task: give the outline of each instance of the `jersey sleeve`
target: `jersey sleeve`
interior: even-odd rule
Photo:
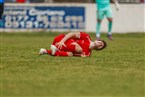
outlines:
[[[80,32],[80,40],[83,40],[88,41],[86,40],[90,41],[91,41],[91,40],[90,36],[86,33],[84,32]]]
[[[55,45],[56,43],[61,41],[65,36],[65,34],[61,34],[57,36],[54,38],[54,39],[52,44]]]

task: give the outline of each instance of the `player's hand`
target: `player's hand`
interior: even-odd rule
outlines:
[[[82,52],[81,55],[81,57],[87,57],[87,54],[86,56],[84,52]]]
[[[116,5],[116,10],[119,11],[120,6],[117,2],[115,5]]]
[[[64,46],[65,47],[67,46],[63,43],[65,42],[61,42],[61,41],[56,44],[56,45],[58,49],[60,49]]]
[[[119,11],[120,6],[116,6],[116,10]]]

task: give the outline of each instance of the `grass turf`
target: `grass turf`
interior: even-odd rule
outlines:
[[[145,61],[145,38],[144,33],[117,34],[114,34],[114,41],[110,41],[106,38],[106,34],[102,34],[102,38],[108,42],[108,46],[105,50],[101,51],[93,52],[91,57],[84,58],[78,57],[54,57],[47,55],[42,56],[38,56],[39,48],[49,48],[52,42],[54,37],[60,33],[46,33],[40,32],[42,33],[1,33],[1,63],[0,67],[1,73],[1,97],[9,97],[7,96],[16,97],[33,97],[56,96],[66,96],[64,97],[72,96],[70,97],[79,96],[89,96],[87,97],[93,96],[100,97],[104,96],[115,97],[130,97],[134,96],[137,97],[141,97],[145,96],[144,81],[145,83],[144,76],[145,67],[144,69]],[[95,34],[89,33],[94,40],[95,38]]]

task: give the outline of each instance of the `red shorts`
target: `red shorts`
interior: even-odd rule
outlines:
[[[68,39],[65,43],[64,42],[65,46],[62,46],[62,48],[58,50],[65,51],[75,52],[75,45],[71,44],[76,41],[72,40],[74,39]],[[61,34],[57,36],[54,38],[54,40],[52,44],[55,45],[62,40],[65,36],[65,34]],[[57,46],[56,45],[56,47],[57,47]]]

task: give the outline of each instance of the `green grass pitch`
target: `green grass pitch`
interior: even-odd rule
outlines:
[[[145,86],[144,82],[145,82],[144,78],[145,70],[144,65],[145,67],[145,37],[144,33],[113,34],[114,38],[114,41],[110,41],[106,38],[106,34],[102,34],[102,39],[106,40],[108,44],[108,47],[102,51],[96,51],[98,52],[93,51],[92,56],[87,58],[75,57],[53,57],[48,55],[38,56],[39,48],[49,48],[52,42],[54,37],[60,33],[47,33],[41,32],[39,33],[1,33],[1,41],[0,39],[1,47],[0,53],[1,57],[1,63],[0,67],[1,73],[1,78],[0,76],[1,84],[0,93],[1,97],[54,97],[58,96],[65,97],[85,97],[83,96],[92,97],[145,97]],[[89,33],[94,40],[95,38],[95,33]]]

